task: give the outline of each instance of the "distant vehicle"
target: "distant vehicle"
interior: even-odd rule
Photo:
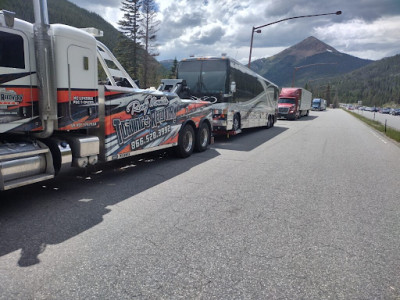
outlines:
[[[184,59],[179,62],[177,69],[177,78],[185,81],[187,86],[186,90],[192,98],[206,100],[212,102],[213,116],[213,134],[239,134],[243,128],[259,127],[264,126],[268,128],[273,126],[277,119],[277,103],[279,91],[278,86],[251,70],[234,59],[226,56],[220,57],[197,57]]]
[[[391,110],[391,108],[389,108],[385,107],[387,108],[382,108],[381,111],[382,114],[389,114]]]
[[[300,88],[295,87],[293,88],[282,88],[279,96],[278,105],[278,117],[280,117],[288,119],[295,120],[303,116],[308,116],[311,109],[312,93],[307,90]]]
[[[321,111],[326,110],[327,101],[324,99],[318,98],[314,98],[312,104],[312,110],[316,110]]]
[[[393,115],[400,115],[400,108],[394,108],[396,109],[391,109],[390,114]]]

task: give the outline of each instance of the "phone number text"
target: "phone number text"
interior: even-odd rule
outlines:
[[[134,150],[143,146],[171,132],[171,127],[172,126],[168,125],[164,127],[156,130],[150,133],[131,142],[131,149]]]

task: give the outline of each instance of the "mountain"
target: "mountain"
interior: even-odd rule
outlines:
[[[174,61],[174,59],[169,59],[160,61],[159,62],[165,69],[169,71],[173,65]]]
[[[339,75],[347,73],[364,66],[370,64],[372,60],[361,59],[338,51],[334,48],[321,41],[316,38],[311,36],[297,44],[271,57],[256,60],[251,63],[251,69],[280,86],[286,86],[291,85],[294,76],[296,86],[304,86],[306,82],[317,79],[333,77]]]
[[[98,39],[105,44],[112,50],[117,44],[120,32],[114,27],[97,14],[83,9],[72,3],[66,0],[47,0],[48,8],[49,20],[51,24],[56,23],[65,24],[79,28],[94,27],[103,31],[104,32],[104,36]],[[3,9],[15,12],[17,18],[33,23],[34,22],[33,3],[31,0],[0,0],[0,9]]]

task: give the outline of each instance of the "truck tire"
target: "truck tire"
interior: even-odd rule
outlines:
[[[200,126],[197,133],[196,138],[195,149],[197,152],[201,152],[205,151],[210,143],[211,136],[211,132],[210,128],[206,122],[203,122]]]
[[[194,130],[192,126],[188,124],[186,124],[181,130],[179,134],[178,140],[178,144],[176,148],[176,153],[178,157],[185,158],[190,156],[193,152],[195,145],[195,135]]]
[[[269,114],[268,119],[266,129],[268,129],[272,127],[273,125],[273,121],[271,116]]]

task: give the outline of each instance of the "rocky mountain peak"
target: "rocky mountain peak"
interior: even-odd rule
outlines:
[[[323,42],[312,36],[311,36],[296,44],[275,55],[274,58],[277,58],[287,56],[294,56],[297,60],[302,59],[318,54],[325,53],[323,52],[340,53],[336,49]]]

